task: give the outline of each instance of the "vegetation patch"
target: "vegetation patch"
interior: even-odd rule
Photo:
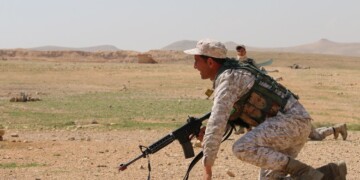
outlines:
[[[113,128],[117,129],[136,128],[170,128],[184,124],[188,116],[201,116],[211,110],[212,98],[206,99],[204,92],[213,86],[211,81],[201,79],[197,70],[194,70],[192,56],[186,62],[168,63],[161,61],[157,64],[143,64],[123,63],[67,62],[51,60],[47,62],[37,61],[22,61],[18,60],[0,61],[0,70],[2,74],[0,78],[0,95],[0,120],[2,125],[9,129],[71,129],[79,126],[95,128]],[[249,55],[260,62],[270,58],[274,59],[273,65],[265,67],[270,71],[275,69],[279,71],[268,73],[273,77],[284,77],[281,83],[300,96],[300,101],[317,122],[326,122],[317,126],[340,123],[355,123],[359,121],[359,116],[354,113],[360,106],[360,94],[357,92],[360,86],[358,82],[360,64],[358,58],[287,53],[259,53],[249,52]],[[39,98],[43,101],[29,102],[10,102],[10,98],[22,92]],[[287,67],[295,63],[312,67],[309,69],[295,70]],[[229,56],[236,56],[235,51],[230,51]],[[168,54],[169,58],[175,54]],[[157,59],[157,55],[151,54]]]
[[[47,100],[36,103],[27,103],[17,107],[9,103],[4,103],[4,106],[8,108],[5,112],[10,119],[13,119],[10,125],[13,128],[17,128],[26,127],[31,129],[38,128],[62,128],[73,127],[77,125],[91,124],[92,120],[104,125],[113,124],[112,128],[128,128],[135,127],[139,128],[160,127],[173,127],[173,124],[186,122],[188,115],[192,116],[207,113],[211,106],[211,101],[203,99],[182,99],[165,97],[159,94],[150,94],[134,92],[121,92],[117,93],[109,92],[102,92],[100,93],[88,93],[70,96],[61,99],[55,98],[48,98]],[[159,122],[150,122],[154,119]],[[142,119],[141,122],[136,119]]]
[[[351,124],[347,124],[347,128],[350,130],[355,131],[360,131],[360,124],[356,123],[357,124],[353,123],[349,123]]]
[[[18,164],[16,164],[18,163],[0,163],[0,169],[7,169],[22,168],[28,168],[35,167],[46,166],[45,164],[35,163]]]

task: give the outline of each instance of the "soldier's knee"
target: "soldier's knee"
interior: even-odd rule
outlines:
[[[248,153],[247,154],[247,149],[245,144],[243,143],[235,143],[234,145],[233,143],[232,149],[233,153],[238,159],[243,160],[244,160]]]

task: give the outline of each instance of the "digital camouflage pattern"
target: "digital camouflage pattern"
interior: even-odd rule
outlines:
[[[346,124],[337,124],[331,127],[324,127],[316,128],[312,126],[312,129],[310,135],[309,133],[309,138],[312,140],[317,140],[319,141],[325,139],[327,136],[334,135],[334,139],[337,139],[340,133],[341,135],[343,140],[346,140],[347,138],[348,133],[347,132],[347,128]]]
[[[296,102],[284,113],[279,112],[277,116],[269,118],[251,131],[247,133],[234,143],[233,148],[233,152],[236,157],[251,164],[261,167],[261,179],[275,179],[282,175],[286,175],[285,168],[288,162],[288,156],[295,158],[298,154],[306,142],[311,129],[311,118],[300,103]]]
[[[313,126],[310,134],[309,137],[309,138],[313,140],[322,140],[326,138],[326,137],[331,135],[334,134],[334,128],[332,127],[324,127],[316,128],[316,130]]]
[[[235,156],[242,160],[263,168],[261,177],[275,177],[284,169],[288,161],[288,156],[296,157],[299,152],[305,143],[311,130],[311,117],[297,100],[292,96],[288,101],[284,109],[283,114],[279,112],[277,116],[266,119],[266,121],[247,133],[234,143],[233,150]],[[228,119],[233,107],[234,103],[238,100],[250,90],[254,84],[256,78],[249,71],[242,69],[229,69],[218,75],[214,83],[214,102],[211,115],[208,121],[206,131],[204,136],[203,149],[204,154],[203,163],[207,165],[213,165],[215,161]],[[265,169],[276,170],[274,171],[265,171]]]
[[[206,39],[198,41],[196,47],[193,49],[186,50],[184,51],[186,54],[197,55],[203,55],[211,57],[218,58],[223,59],[221,58],[226,58],[227,49],[226,49],[225,45],[220,42],[209,39]]]
[[[214,163],[227,123],[230,113],[235,102],[242,96],[248,92],[254,83],[255,78],[250,72],[238,69],[239,70],[229,69],[220,74],[216,79],[214,83],[214,100],[210,118],[208,120],[203,142],[203,150],[204,154],[203,163],[208,165],[212,165]]]

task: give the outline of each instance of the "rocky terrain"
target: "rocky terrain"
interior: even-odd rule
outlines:
[[[147,179],[148,173],[148,162],[144,157],[131,165],[124,171],[118,173],[117,166],[121,163],[125,163],[140,155],[139,145],[149,146],[172,130],[156,130],[106,131],[93,129],[95,125],[71,130],[37,131],[28,131],[8,130],[4,137],[4,141],[0,141],[0,169],[1,179],[70,179],[121,179],[128,180]],[[309,141],[300,154],[298,158],[303,161],[316,167],[320,166],[329,162],[346,161],[348,168],[348,180],[356,180],[360,175],[360,132],[350,132],[348,140],[334,140],[331,136],[323,141]],[[171,179],[182,179],[191,159],[184,159],[182,149],[178,142],[174,142],[165,148],[150,156],[151,170],[151,178],[160,180]],[[232,144],[239,135],[233,135],[223,143],[214,168],[214,179],[257,179],[258,167],[237,160],[232,154],[231,149]],[[191,173],[190,179],[201,179],[202,172],[201,164],[197,164]],[[196,153],[201,148],[195,148]]]

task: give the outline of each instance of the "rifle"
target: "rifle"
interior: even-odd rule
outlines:
[[[191,117],[187,118],[187,122],[186,124],[167,135],[162,138],[148,147],[142,146],[140,145],[139,147],[142,152],[142,154],[126,163],[122,164],[120,164],[118,168],[120,172],[121,171],[125,170],[128,166],[141,158],[146,158],[149,154],[153,154],[170,144],[175,140],[178,140],[182,146],[185,158],[189,158],[194,157],[194,151],[192,145],[190,141],[191,140],[190,136],[193,135],[197,135],[199,134],[202,123],[202,122],[210,117],[211,112],[210,112],[199,118]],[[150,171],[150,163],[149,165],[149,173]]]

